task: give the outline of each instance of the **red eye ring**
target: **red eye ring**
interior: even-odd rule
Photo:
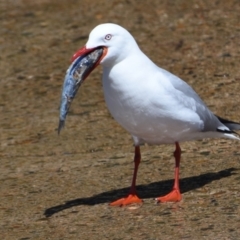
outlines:
[[[112,36],[111,34],[107,34],[105,37],[105,40],[111,40]]]

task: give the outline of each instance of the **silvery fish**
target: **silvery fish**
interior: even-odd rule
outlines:
[[[63,86],[62,93],[60,109],[60,116],[58,130],[58,135],[64,126],[65,120],[70,107],[72,101],[76,95],[77,91],[84,80],[91,72],[96,66],[98,63],[100,59],[103,54],[104,49],[100,47],[93,50],[88,53],[81,55],[75,59],[67,70]]]

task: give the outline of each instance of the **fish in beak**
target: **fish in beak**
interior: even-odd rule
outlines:
[[[68,112],[70,108],[71,103],[75,96],[79,88],[83,82],[92,71],[98,66],[102,59],[107,53],[107,48],[103,47],[99,47],[92,49],[86,49],[86,47],[83,47],[73,55],[72,59],[72,63],[69,67],[66,73],[65,78],[63,85],[61,100],[60,111],[60,116],[58,128],[58,133],[59,135],[61,130],[64,126],[65,120]]]

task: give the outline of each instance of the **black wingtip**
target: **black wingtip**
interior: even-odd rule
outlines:
[[[65,121],[60,119],[59,121],[58,130],[58,135],[59,135],[61,130],[63,129],[65,122]]]
[[[218,128],[215,130],[218,132],[229,134],[234,134],[238,136],[240,135],[234,131],[229,129],[230,130],[226,129],[222,129]]]
[[[239,125],[240,123],[226,119],[220,117],[216,115],[215,115],[221,123],[226,124],[234,124]]]

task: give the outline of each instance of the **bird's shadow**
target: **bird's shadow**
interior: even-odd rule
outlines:
[[[128,192],[130,188],[122,188],[119,189],[108,191],[89,197],[83,198],[78,198],[73,200],[67,201],[63,204],[51,207],[45,210],[44,215],[47,217],[49,217],[56,213],[60,212],[64,210],[75,206],[84,205],[93,205],[105,203],[108,203],[121,197],[125,196]],[[233,175],[235,174],[236,168],[230,168],[217,172],[213,172],[202,174],[198,176],[184,178],[180,180],[181,192],[184,193],[195,189],[200,188],[209,183],[215,180],[219,180]],[[173,184],[173,180],[165,180],[151,183],[146,185],[137,185],[138,196],[144,199],[151,198],[155,198],[163,195],[167,193],[171,189]]]

